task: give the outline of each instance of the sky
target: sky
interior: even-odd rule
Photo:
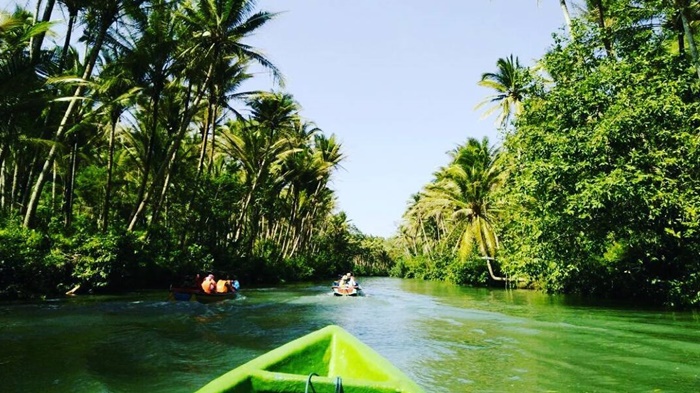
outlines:
[[[553,43],[552,33],[562,32],[564,22],[558,0],[510,0],[286,0],[258,0],[258,9],[281,13],[245,42],[263,51],[282,72],[286,80],[285,88],[301,105],[303,119],[313,122],[328,135],[335,134],[341,143],[346,158],[333,177],[331,186],[337,193],[338,209],[345,212],[352,224],[365,234],[387,237],[394,235],[411,196],[432,180],[434,172],[449,163],[448,152],[471,137],[481,139],[486,135],[493,144],[501,139],[492,118],[482,119],[483,110],[475,111],[473,107],[493,92],[477,85],[482,73],[496,71],[496,59],[514,54],[526,66],[532,65]],[[271,78],[263,74],[251,82],[255,89],[269,90],[273,88]]]

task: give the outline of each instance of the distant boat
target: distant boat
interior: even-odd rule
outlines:
[[[175,287],[171,287],[169,297],[171,300],[182,301],[190,301],[195,300],[201,303],[212,303],[230,299],[235,299],[237,296],[237,292],[215,293],[208,294],[196,288]]]
[[[333,283],[335,284],[331,287],[335,296],[356,296],[360,295],[362,290],[360,286],[356,285],[352,287],[346,287],[348,286],[341,287],[336,284],[338,283]]]
[[[199,393],[234,392],[266,393],[321,392],[404,393],[425,393],[418,385],[390,362],[339,326],[330,325],[281,346],[232,370],[210,382],[198,391]]]

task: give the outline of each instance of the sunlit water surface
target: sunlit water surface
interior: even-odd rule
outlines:
[[[641,309],[611,304],[595,306],[537,292],[465,288],[442,283],[382,278],[361,279],[365,296],[356,298],[331,296],[328,285],[316,283],[272,288],[244,289],[239,299],[208,305],[191,302],[168,302],[164,291],[108,297],[89,296],[27,304],[0,303],[0,392],[192,392],[221,374],[291,340],[332,323],[340,325],[395,364],[429,392],[700,392],[700,319],[696,313]]]

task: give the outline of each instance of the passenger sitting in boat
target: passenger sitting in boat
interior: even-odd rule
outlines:
[[[204,279],[199,273],[195,275],[194,282],[194,288],[200,288]]]
[[[240,288],[240,284],[238,280],[237,281],[237,276],[234,275],[231,284],[236,291],[238,291]]]
[[[348,277],[347,275],[343,275],[338,282],[338,286],[339,288],[343,288],[347,286],[348,284]]]
[[[353,287],[357,286],[357,284],[352,273],[348,273],[347,276],[348,277],[347,282],[349,287]]]
[[[209,274],[201,283],[201,287],[204,292],[208,294],[215,293],[216,291],[216,281],[213,274]]]
[[[234,292],[235,290],[232,285],[231,280],[218,280],[216,283],[216,291],[217,293],[221,293]]]

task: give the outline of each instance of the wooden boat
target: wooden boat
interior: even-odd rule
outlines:
[[[196,288],[171,287],[169,297],[171,300],[184,301],[190,301],[195,300],[201,303],[212,303],[230,299],[235,299],[237,296],[237,292],[216,293],[208,294]]]
[[[290,342],[244,364],[215,379],[200,389],[198,393],[215,393],[219,392],[240,393],[282,393],[305,392],[329,393],[334,392],[361,393],[425,393],[417,384],[387,360],[339,326],[331,325]]]
[[[336,285],[332,285],[332,289],[335,296],[358,296],[361,292],[361,286],[357,285],[353,287],[340,287]]]

